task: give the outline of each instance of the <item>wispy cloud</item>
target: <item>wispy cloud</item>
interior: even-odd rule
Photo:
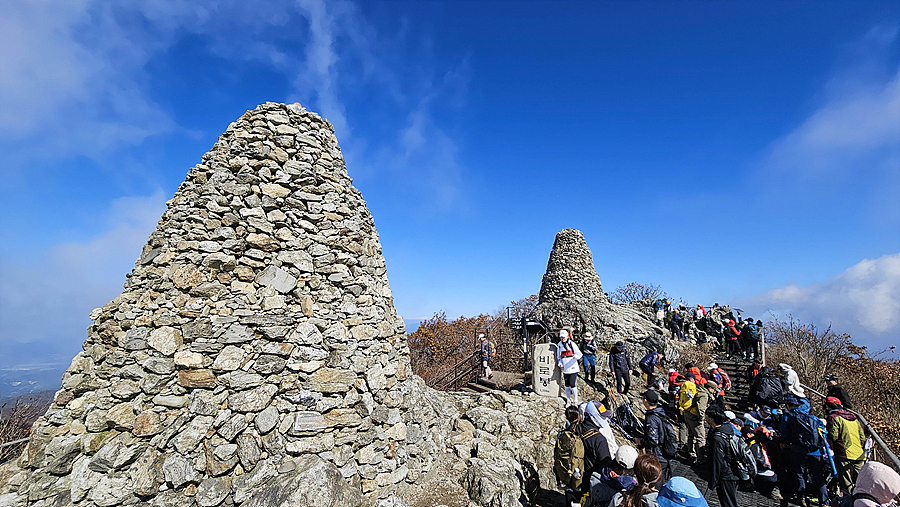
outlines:
[[[848,188],[853,187],[857,201],[869,210],[869,215],[900,224],[900,200],[895,198],[900,192],[900,70],[891,55],[896,51],[898,31],[896,27],[875,27],[859,40],[845,48],[832,77],[824,86],[818,104],[798,126],[772,144],[763,164],[763,174],[767,176],[771,188],[790,193],[797,197],[840,194],[846,196]]]
[[[762,294],[735,302],[754,316],[766,314],[782,317],[789,313],[801,319],[823,325],[832,324],[836,332],[848,332],[861,343],[878,347],[894,343],[900,328],[900,264],[900,253],[872,259],[865,259],[829,280],[802,287],[792,283],[772,289]]]
[[[104,304],[120,293],[125,276],[130,270],[165,208],[165,197],[160,190],[152,195],[127,197],[115,200],[104,215],[105,231],[83,241],[61,244],[44,254],[39,254],[28,262],[0,260],[0,341],[7,346],[17,343],[46,342],[58,345],[80,343],[85,339],[84,330],[89,323],[87,316],[91,309]],[[4,357],[0,363],[8,365],[15,358]]]

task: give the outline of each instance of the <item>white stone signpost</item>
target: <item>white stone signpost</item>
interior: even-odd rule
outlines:
[[[562,395],[561,371],[557,365],[556,352],[556,344],[545,343],[534,345],[533,366],[533,391],[541,396],[558,397]]]

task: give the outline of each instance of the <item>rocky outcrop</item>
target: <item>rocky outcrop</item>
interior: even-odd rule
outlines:
[[[35,423],[29,444],[17,462],[0,467],[0,506],[90,506],[136,505],[188,507],[369,504],[393,496],[414,505],[416,492],[445,479],[436,470],[456,471],[456,491],[483,505],[505,505],[535,482],[549,488],[553,429],[561,425],[561,401],[510,395],[448,395],[429,389],[411,371],[404,326],[394,308],[378,235],[364,200],[348,176],[331,124],[298,105],[264,104],[235,121],[180,186],[129,275],[122,294],[94,312],[83,351],[74,358],[48,411]]]
[[[553,330],[571,326],[579,337],[588,330],[595,336],[601,346],[607,347],[619,340],[626,342],[633,355],[643,355],[647,348],[653,347],[674,354],[674,350],[668,345],[663,329],[657,326],[649,315],[631,306],[614,304],[605,296],[588,247],[581,232],[574,229],[565,229],[557,233],[539,295],[539,302],[532,315]]]

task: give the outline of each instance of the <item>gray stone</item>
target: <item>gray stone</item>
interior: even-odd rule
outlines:
[[[180,454],[172,454],[167,457],[163,464],[163,472],[166,482],[170,483],[175,488],[179,488],[188,483],[197,481],[199,477],[198,473],[193,467],[190,461]]]
[[[240,370],[236,370],[220,376],[219,379],[223,384],[233,390],[244,390],[260,386],[263,382],[263,377],[254,373],[250,373]]]
[[[215,395],[213,391],[196,389],[191,392],[190,399],[190,404],[189,408],[190,412],[198,415],[215,416],[218,412],[221,404],[224,400],[224,396],[220,397]]]
[[[308,252],[300,250],[302,251],[283,251],[276,257],[279,261],[292,265],[302,272],[313,272],[314,270],[312,257]]]
[[[261,452],[259,447],[256,442],[255,438],[251,435],[245,433],[238,436],[237,441],[238,450],[237,451],[241,465],[246,469],[251,469],[256,465],[260,458]]]
[[[160,375],[166,375],[174,373],[175,369],[175,364],[172,358],[149,357],[142,364],[143,368],[152,373]]]
[[[187,396],[165,395],[156,395],[152,400],[155,405],[172,408],[180,408],[186,406],[189,400]]]
[[[310,379],[310,388],[314,391],[325,393],[345,393],[355,384],[357,376],[352,372],[345,370],[341,370],[330,368],[322,368],[315,372]]]
[[[119,473],[101,477],[98,483],[91,491],[89,498],[93,503],[100,507],[109,507],[126,503],[126,499],[133,496],[131,490],[128,486],[130,479],[125,473]]]
[[[212,369],[220,371],[230,371],[238,369],[241,365],[243,360],[244,354],[243,350],[239,347],[231,345],[226,346],[220,351],[212,365]]]
[[[147,342],[149,346],[167,356],[171,356],[182,345],[183,341],[180,330],[166,326],[151,330]]]
[[[228,344],[244,343],[253,339],[254,338],[254,334],[252,330],[240,324],[234,323],[225,331],[220,339],[223,343]]]
[[[278,410],[273,406],[269,406],[257,414],[254,420],[256,426],[260,434],[265,434],[272,430],[278,423],[279,419]]]
[[[269,403],[277,390],[277,387],[271,384],[265,384],[256,388],[231,394],[228,400],[228,404],[231,409],[238,412],[257,412],[263,410]]]
[[[281,293],[285,294],[293,290],[297,283],[297,279],[285,271],[271,264],[261,273],[256,277],[256,283],[263,286],[269,286]]]
[[[181,453],[186,454],[194,451],[205,436],[212,425],[214,418],[207,416],[198,416],[191,420],[178,434],[174,441],[175,448]]]
[[[328,425],[325,418],[319,412],[305,411],[301,411],[293,414],[293,423],[289,432],[293,436],[308,436],[317,434],[327,429]]]
[[[362,505],[362,499],[359,490],[349,485],[335,466],[314,455],[306,455],[296,459],[296,470],[272,479],[258,492],[251,497],[243,507],[267,507],[285,505],[293,507],[319,507],[326,505],[337,507],[356,507]]]
[[[214,507],[222,503],[231,490],[231,481],[227,478],[210,478],[201,482],[197,489],[196,501],[200,507]]]
[[[266,484],[269,479],[278,475],[277,469],[269,462],[261,461],[249,473],[236,477],[233,484],[234,492],[234,502],[241,503],[247,500],[262,488]]]
[[[248,424],[243,414],[235,414],[223,425],[216,431],[226,440],[231,441],[242,431],[248,426]]]

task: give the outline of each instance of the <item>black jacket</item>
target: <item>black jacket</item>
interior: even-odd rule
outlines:
[[[589,420],[583,420],[576,431],[582,437],[585,450],[585,477],[590,477],[591,473],[596,472],[600,472],[602,468],[610,466],[613,458],[608,456],[609,450],[605,437],[600,433],[598,428]]]
[[[730,423],[726,422],[719,427],[714,429],[710,436],[708,456],[711,466],[711,474],[708,484],[710,488],[715,488],[722,480],[734,481],[738,481],[739,477],[733,472],[737,464],[730,448],[729,440],[734,433],[734,428]]]
[[[584,355],[595,355],[597,350],[596,340],[592,339],[593,340],[584,340],[582,345],[581,350]]]
[[[613,347],[609,354],[609,364],[610,370],[614,372],[617,371],[626,373],[633,369],[631,359],[627,349],[624,348],[620,350],[616,347]]]
[[[664,426],[666,418],[666,414],[662,407],[658,406],[646,412],[644,424],[644,433],[641,444],[650,453],[657,457],[661,463],[668,461],[664,456],[662,452],[662,448],[666,434]]]
[[[849,396],[845,389],[839,384],[835,384],[835,385],[827,387],[827,396],[832,397],[838,398],[841,402],[843,408],[852,410],[852,404],[850,400]]]

